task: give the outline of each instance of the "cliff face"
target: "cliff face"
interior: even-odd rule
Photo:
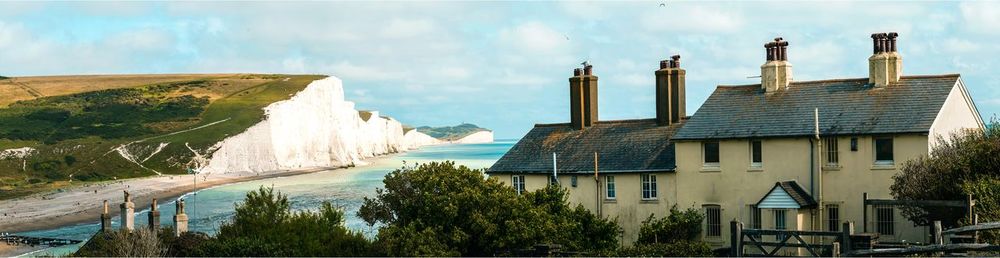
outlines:
[[[244,132],[226,139],[216,145],[214,153],[202,172],[259,172],[309,167],[340,167],[364,164],[362,159],[379,155],[399,152],[436,142],[428,140],[425,134],[404,136],[402,124],[392,118],[380,117],[376,111],[366,120],[361,117],[352,102],[346,101],[341,80],[331,76],[311,83],[303,90],[288,100],[273,103],[265,108],[267,118]]]
[[[454,141],[452,143],[463,144],[489,143],[491,143],[494,141],[494,135],[492,131],[478,131]]]

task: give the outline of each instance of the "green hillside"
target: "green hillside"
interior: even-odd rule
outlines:
[[[479,127],[475,124],[464,123],[456,126],[433,127],[425,126],[417,127],[416,130],[435,138],[447,141],[451,141],[460,139],[464,137],[480,131],[489,131],[489,129]]]
[[[195,155],[191,149],[205,155],[208,148],[228,136],[237,134],[263,119],[264,115],[262,108],[274,102],[286,99],[304,88],[309,82],[325,77],[317,75],[235,75],[228,77],[217,77],[85,92],[17,101],[0,110],[0,150],[27,147],[37,150],[26,159],[14,158],[0,158],[0,198],[8,198],[63,187],[67,184],[153,175],[157,173],[170,174],[182,174]],[[124,151],[125,156],[114,150],[122,146]]]

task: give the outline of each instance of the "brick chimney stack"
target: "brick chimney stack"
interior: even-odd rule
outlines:
[[[122,228],[130,231],[134,230],[134,221],[135,217],[134,210],[134,204],[128,191],[124,191],[124,202],[120,205],[121,211],[121,220]]]
[[[896,39],[899,33],[891,32],[889,33],[875,33],[871,35],[873,42],[873,54],[869,59],[869,73],[870,71],[869,82],[875,87],[885,87],[897,82],[902,74],[902,56],[897,52]]]
[[[160,212],[157,207],[157,199],[153,198],[151,206],[150,211],[148,214],[148,224],[151,230],[155,232],[159,231],[160,225]]]
[[[768,93],[786,89],[792,80],[792,66],[787,59],[787,48],[789,43],[779,36],[772,42],[765,44],[766,54],[766,62],[761,67],[761,87]]]
[[[175,236],[179,236],[184,233],[188,231],[188,218],[184,210],[184,199],[179,199],[175,202],[176,212],[174,218],[173,216],[173,220],[175,227]]]
[[[578,68],[574,70],[574,76],[569,78],[570,88],[570,110],[572,127],[576,129],[583,129],[594,125],[598,120],[598,110],[597,95],[598,77],[593,74],[593,65],[585,65],[582,69]]]
[[[107,232],[112,231],[112,228],[111,217],[109,213],[109,202],[108,200],[104,200],[103,205],[103,211],[100,217],[101,219],[101,231]]]
[[[654,72],[656,79],[656,117],[658,125],[663,126],[667,126],[671,124],[680,122],[681,119],[686,116],[685,105],[685,77],[686,71],[680,68],[680,55],[673,55],[670,60],[662,60],[660,63],[660,69]]]

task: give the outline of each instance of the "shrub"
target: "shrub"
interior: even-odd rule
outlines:
[[[99,232],[95,235],[75,253],[75,256],[98,257],[151,257],[162,256],[166,254],[166,249],[161,243],[156,233],[146,229],[136,229],[130,232],[123,230]]]
[[[617,254],[605,255],[608,256],[633,257],[709,257],[713,256],[713,251],[707,243],[701,241],[680,240],[668,243],[639,244],[631,247],[626,247],[619,250]]]
[[[674,205],[670,210],[670,214],[666,217],[657,220],[652,214],[643,222],[640,228],[638,243],[668,243],[681,240],[694,241],[700,237],[704,216],[698,209],[690,208],[682,212]]]
[[[940,138],[930,155],[906,162],[902,167],[902,171],[894,176],[890,190],[894,198],[902,200],[964,200],[968,194],[973,194],[976,199],[992,200],[993,192],[983,192],[983,190],[991,188],[990,183],[1000,179],[1000,140],[1000,125],[995,120],[983,132],[969,132],[952,135],[949,141]],[[930,207],[902,207],[902,214],[918,225],[929,225],[936,220],[940,220],[946,229],[968,223],[964,208]],[[984,218],[1000,218],[1000,210],[997,206],[981,205],[976,208],[977,214]]]

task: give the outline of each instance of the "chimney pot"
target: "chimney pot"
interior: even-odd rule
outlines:
[[[669,61],[667,60],[661,60],[660,63],[659,69],[664,69],[669,68]]]
[[[575,68],[573,72],[573,76],[576,77],[580,76],[582,73],[582,69],[580,68]]]
[[[779,59],[779,60],[786,61],[787,61],[787,46],[790,44],[786,41],[782,41],[777,45],[780,46],[779,54],[780,52]]]
[[[592,67],[594,66],[590,65],[586,65],[584,68],[584,75],[591,75],[593,74]]]
[[[898,33],[894,32],[890,32],[889,34],[888,32],[889,44],[889,52],[897,52],[896,43],[896,38],[898,37]]]
[[[680,68],[680,55],[673,55],[672,57],[671,55],[672,64],[671,68]]]
[[[873,54],[878,54],[879,52],[878,33],[872,33],[871,36],[873,44]]]

